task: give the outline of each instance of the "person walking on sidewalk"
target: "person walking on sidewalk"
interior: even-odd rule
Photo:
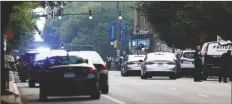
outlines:
[[[201,82],[201,77],[202,67],[202,63],[200,50],[200,46],[197,46],[195,50],[194,57],[194,63],[195,67],[194,72],[194,82]]]
[[[231,67],[230,63],[231,65],[231,56],[232,58],[231,54],[231,50],[229,50],[221,56],[221,67],[219,75],[219,84],[222,80],[223,78],[223,82],[226,83],[227,83],[227,78],[228,76],[227,75],[230,67]]]

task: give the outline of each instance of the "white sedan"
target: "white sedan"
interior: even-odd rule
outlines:
[[[178,68],[178,62],[176,61],[176,57],[173,57],[176,55],[169,55],[172,53],[155,52],[157,53],[148,53],[145,58],[141,66],[142,67],[141,74],[141,79],[145,79],[150,78],[154,76],[169,76],[170,79],[176,79],[179,71]]]

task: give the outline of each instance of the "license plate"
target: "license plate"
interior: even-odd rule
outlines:
[[[190,64],[192,63],[188,61],[184,61],[183,64]]]
[[[75,73],[71,72],[67,72],[69,73],[64,73],[64,78],[74,78],[75,77]]]
[[[158,66],[162,66],[163,64],[162,63],[158,63]]]

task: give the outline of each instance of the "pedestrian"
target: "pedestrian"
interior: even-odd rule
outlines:
[[[227,75],[229,71],[229,69],[231,65],[230,66],[231,62],[232,61],[230,61],[232,56],[231,55],[231,50],[229,50],[221,56],[221,68],[219,74],[219,84],[222,80],[223,78],[223,82],[226,83],[227,83],[227,78],[228,76]]]
[[[195,50],[194,57],[194,67],[195,65],[194,74],[194,82],[202,82],[201,79],[202,65],[201,54],[200,50],[200,46],[197,46]]]
[[[111,58],[109,57],[107,57],[107,62],[106,60],[107,67],[110,71],[111,65]]]
[[[124,58],[121,56],[119,59],[119,70],[121,70],[123,62],[124,62]]]

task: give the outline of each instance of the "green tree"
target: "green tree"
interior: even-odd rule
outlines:
[[[34,9],[40,5],[38,3],[30,2],[20,2],[22,3],[14,4],[14,5],[12,9],[12,12],[10,16],[11,22],[11,27],[14,34],[13,39],[10,40],[9,44],[11,44],[12,48],[17,48],[22,47],[27,45],[29,41],[30,42],[33,41],[34,30],[36,25],[34,20],[33,19],[31,14],[33,9]]]
[[[194,48],[198,44],[200,44],[200,38],[207,35],[208,39],[207,41],[211,41],[216,40],[216,36],[219,35],[227,40],[232,40],[230,33],[232,32],[229,28],[232,23],[230,19],[232,15],[231,7],[231,3],[227,2],[197,2],[185,1],[183,2],[140,2],[136,8],[146,14],[149,22],[152,24],[154,30],[158,33],[161,40],[165,41],[169,46],[173,46],[177,48],[183,49],[188,48]]]
[[[111,54],[116,51],[110,48],[114,47],[110,45],[109,38],[109,23],[113,21],[118,21],[118,16],[116,8],[116,2],[73,2],[69,3],[64,7],[63,14],[72,14],[85,13],[87,14],[90,8],[92,11],[93,15],[93,19],[91,21],[88,17],[88,15],[77,15],[63,16],[61,20],[57,19],[53,20],[57,22],[49,21],[48,20],[44,29],[44,33],[43,36],[46,42],[50,44],[55,44],[49,40],[53,37],[49,36],[48,37],[48,32],[55,33],[56,37],[59,37],[59,40],[55,40],[60,42],[61,41],[67,43],[65,44],[78,45],[97,45],[95,50],[108,50],[110,49],[110,51],[101,52],[102,56],[103,54],[107,55]],[[127,36],[131,35],[133,30],[133,9],[128,7],[133,3],[129,2],[123,2],[121,3],[120,4],[120,8],[123,12],[123,19],[127,24]],[[51,29],[56,26],[60,29]],[[95,13],[101,13],[102,11],[102,14],[94,14]],[[59,25],[54,24],[59,22]]]

